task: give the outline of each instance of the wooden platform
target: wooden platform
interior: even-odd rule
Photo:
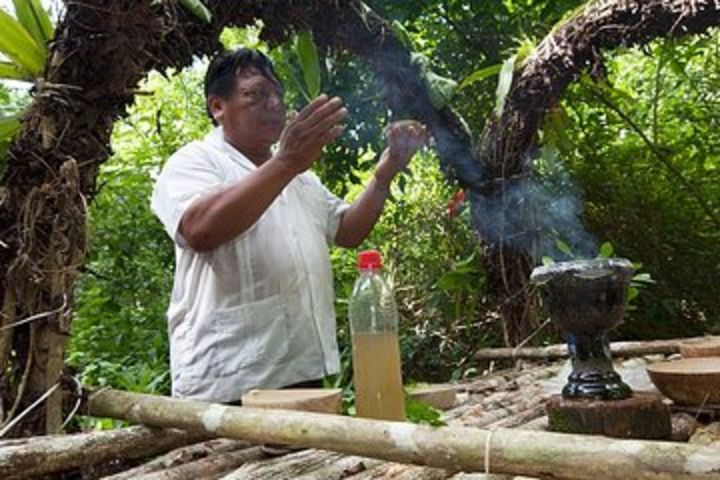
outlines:
[[[125,480],[234,479],[368,480],[373,479],[411,480],[419,479],[490,480],[528,479],[528,477],[468,473],[402,464],[314,449],[306,449],[272,454],[262,446],[236,440],[216,439],[206,440],[178,448],[158,457],[138,459],[136,455],[122,461],[103,461],[99,464],[84,467],[81,471],[68,472],[66,478]],[[547,430],[548,422],[545,409],[550,397],[543,384],[561,370],[562,363],[540,365],[526,364],[521,368],[497,372],[456,385],[456,401],[453,407],[445,412],[444,419],[449,425],[475,427],[489,429],[501,427],[534,430]],[[679,441],[687,441],[696,425],[694,416],[679,413],[690,420],[682,434],[672,437]]]
[[[263,480],[338,480],[342,479],[359,480],[381,479],[404,480],[438,480],[442,479],[465,480],[506,480],[525,477],[459,473],[432,468],[407,465],[313,449],[300,450],[281,455],[269,455],[257,446],[222,440],[212,440],[203,455],[202,444],[179,449],[155,460],[153,468],[147,469],[150,463],[103,478],[114,480],[186,479]],[[445,413],[444,419],[448,424],[490,428],[494,427],[544,429],[548,423],[543,410],[548,397],[539,381],[550,378],[561,370],[562,363],[539,366],[528,365],[518,370],[505,370],[457,385],[456,405]],[[220,454],[216,453],[217,442],[221,442]]]

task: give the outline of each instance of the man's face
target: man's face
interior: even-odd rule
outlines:
[[[226,99],[214,96],[209,101],[211,112],[216,120],[224,129],[226,136],[244,142],[250,142],[262,145],[270,145],[277,142],[284,127],[286,110],[283,101],[283,90],[278,84],[255,69],[248,69],[236,77],[234,89],[230,97]]]

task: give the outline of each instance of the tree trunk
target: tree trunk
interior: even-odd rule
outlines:
[[[314,413],[235,407],[110,390],[101,390],[91,395],[87,407],[91,415],[115,418],[157,426],[180,428],[194,432],[265,443],[279,443],[446,469],[452,471],[506,473],[567,479],[649,480],[666,479],[720,479],[720,449],[694,445],[628,440],[616,440],[600,437],[505,429],[491,431],[460,427],[428,427],[399,422],[387,422]],[[577,458],[582,458],[582,468],[578,468]]]
[[[54,435],[41,438],[17,439],[0,442],[0,478],[7,480],[35,477],[82,467],[87,467],[118,459],[132,459],[148,457],[166,452],[171,449],[207,438],[203,433],[190,433],[181,430],[140,427],[132,427],[126,429],[70,435]]]

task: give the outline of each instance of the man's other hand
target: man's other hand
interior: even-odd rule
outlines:
[[[397,173],[405,168],[411,159],[418,150],[427,143],[429,137],[427,128],[422,124],[416,121],[410,120],[405,120],[392,123],[386,127],[387,147],[382,155],[376,171],[376,178],[382,185],[388,187],[393,178]]]

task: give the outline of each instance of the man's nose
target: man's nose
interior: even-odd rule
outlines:
[[[275,109],[277,109],[283,107],[284,105],[283,99],[281,94],[277,93],[271,93],[267,99],[267,104],[270,108]]]

